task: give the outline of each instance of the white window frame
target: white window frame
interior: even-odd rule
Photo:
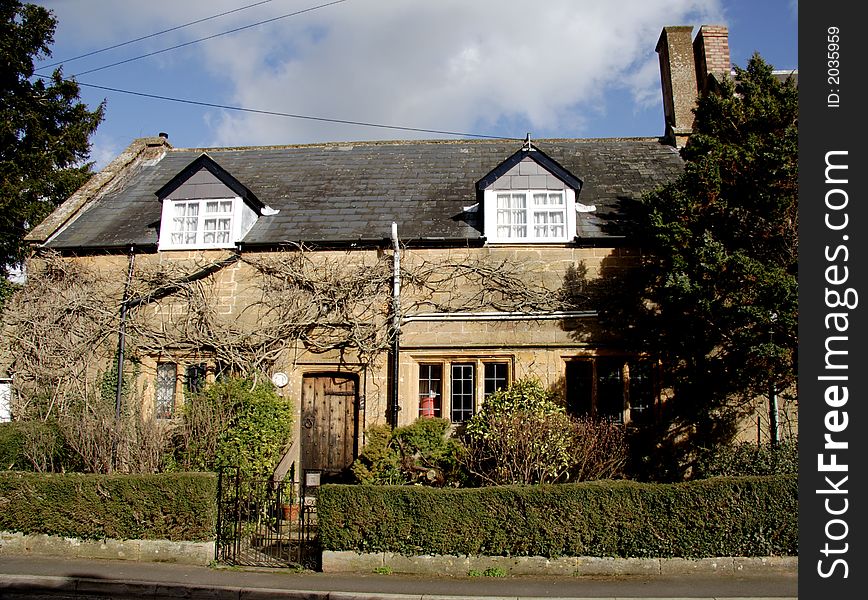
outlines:
[[[159,250],[229,248],[234,247],[241,236],[243,200],[239,197],[228,198],[180,199],[163,199],[159,246]],[[176,229],[176,209],[181,205],[188,207],[193,205],[197,206],[197,215],[193,217],[179,217],[183,219],[196,219],[195,230],[188,230],[195,233],[195,240],[191,242],[173,240],[173,235],[179,233]],[[229,219],[228,229],[206,229],[207,221],[218,221]],[[210,233],[224,232],[228,233],[227,240],[221,241],[205,242],[204,238]],[[228,202],[232,204],[229,212],[207,212],[208,205],[215,202],[218,207]]]
[[[489,243],[521,244],[530,243],[564,243],[572,241],[576,234],[576,216],[575,191],[569,188],[561,190],[531,189],[505,190],[485,190],[483,194],[485,235]],[[535,195],[563,194],[564,201],[563,206],[564,217],[563,228],[563,235],[557,236],[538,236],[536,230],[536,216],[552,212],[561,212],[552,209],[552,205],[535,205]],[[504,224],[499,216],[505,211],[523,211],[525,218],[524,223],[519,224],[524,226],[526,235],[520,236],[503,235],[501,228],[505,226],[515,228],[517,224]],[[524,208],[505,208],[499,207],[499,200],[500,195],[524,195],[525,201]]]

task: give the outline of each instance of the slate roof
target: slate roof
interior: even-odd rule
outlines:
[[[389,238],[392,221],[397,221],[401,241],[425,243],[482,243],[482,211],[465,211],[481,199],[476,189],[477,182],[521,148],[521,142],[504,140],[456,141],[451,140],[317,144],[313,145],[224,149],[170,149],[160,161],[141,166],[116,189],[96,200],[63,230],[44,245],[57,249],[89,249],[156,246],[162,206],[155,193],[205,152],[267,206],[280,212],[273,216],[261,216],[243,241],[244,246],[296,242],[323,243],[382,242]],[[596,213],[579,213],[579,238],[591,243],[619,235],[617,226],[625,204],[677,176],[684,167],[677,150],[653,138],[631,139],[540,140],[533,143],[584,183],[577,201],[597,206]]]

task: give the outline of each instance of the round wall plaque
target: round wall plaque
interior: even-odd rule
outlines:
[[[272,375],[271,381],[276,387],[281,388],[287,385],[288,381],[288,376],[283,372],[277,372]]]

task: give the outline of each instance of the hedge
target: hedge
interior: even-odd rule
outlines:
[[[604,481],[542,486],[509,486],[472,489],[434,489],[415,486],[361,486],[327,485],[320,490],[317,508],[320,538],[324,550],[368,552],[392,552],[408,555],[425,554],[515,556],[680,557],[689,558],[735,556],[798,555],[798,487],[795,475],[760,477],[717,478],[678,484],[653,484],[624,481]]]
[[[136,475],[44,474],[17,472],[0,472],[0,530],[30,534],[38,533],[83,539],[166,539],[176,541],[207,541],[213,539],[216,528],[216,475],[209,473],[187,473]]]

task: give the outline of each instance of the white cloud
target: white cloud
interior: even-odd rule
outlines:
[[[403,10],[394,10],[395,3],[348,3],[330,16],[317,37],[307,36],[301,24],[287,23],[285,35],[293,40],[293,54],[268,68],[255,68],[282,43],[261,35],[253,45],[243,38],[227,40],[228,52],[210,53],[209,66],[227,75],[234,83],[233,102],[243,106],[285,112],[442,130],[486,133],[503,121],[521,121],[536,132],[580,136],[589,112],[612,87],[628,86],[638,101],[646,105],[659,94],[654,46],[662,26],[716,16],[714,3],[694,1],[577,3],[568,0],[540,3],[443,0],[436,2],[402,2]],[[297,120],[278,120],[252,115],[225,114],[215,134],[214,143],[270,143],[279,140],[326,140],[348,135],[346,127],[335,128]],[[417,133],[386,130],[356,129],[349,138],[419,137]]]
[[[523,136],[526,127],[536,136],[583,136],[590,121],[604,109],[606,92],[626,88],[640,109],[659,102],[659,83],[654,48],[662,26],[716,22],[722,14],[718,0],[648,0],[600,1],[550,0],[534,3],[517,0],[349,0],[343,3],[199,44],[182,52],[159,55],[165,69],[198,68],[214,83],[214,89],[169,89],[172,95],[201,99],[262,110],[430,129],[480,133],[497,132]],[[163,0],[118,3],[117,2],[43,2],[58,12],[64,36],[81,35],[91,49],[239,6],[239,2],[182,2]],[[428,134],[342,125],[225,111],[209,113],[202,121],[212,129],[207,143],[219,145],[269,144],[349,139],[432,137]],[[276,1],[146,43],[151,50],[318,4]]]
[[[112,137],[97,130],[91,141],[90,161],[94,162],[94,171],[99,171],[121,153],[129,140],[118,141]]]

